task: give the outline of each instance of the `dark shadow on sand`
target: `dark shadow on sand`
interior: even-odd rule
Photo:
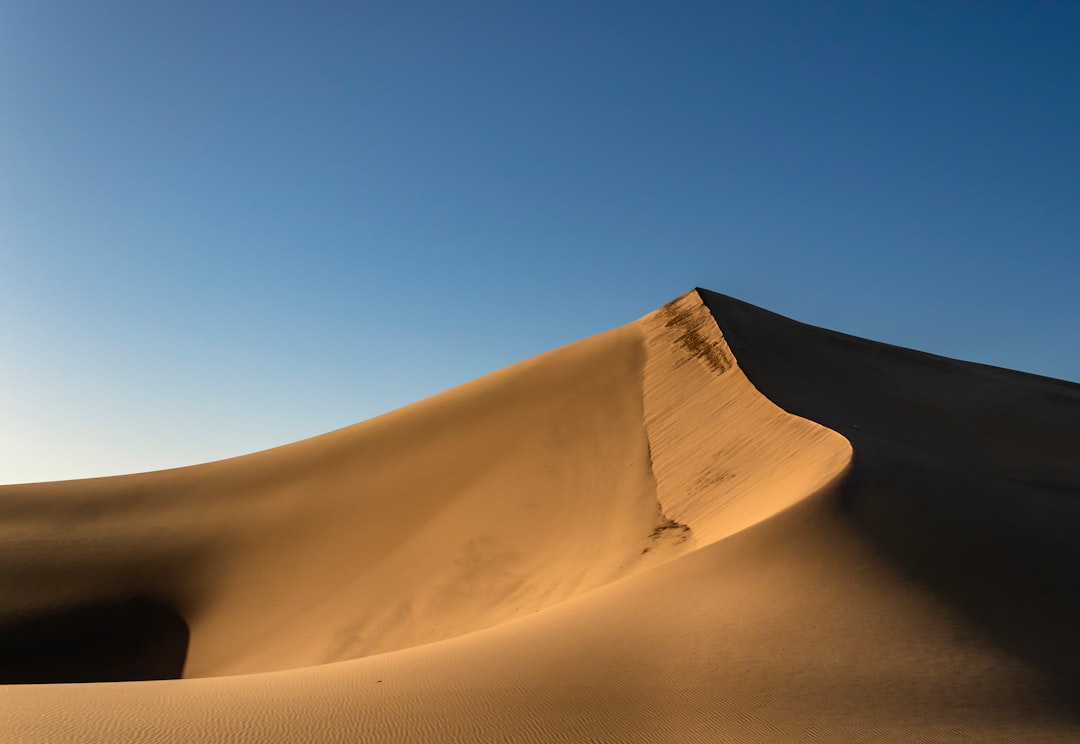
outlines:
[[[25,684],[136,681],[181,678],[189,641],[189,629],[182,617],[170,606],[149,598],[134,597],[120,600],[75,606],[35,614],[0,627],[0,684]]]

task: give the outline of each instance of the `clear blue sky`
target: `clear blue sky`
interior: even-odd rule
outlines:
[[[354,423],[535,354],[635,319],[697,284],[809,322],[900,345],[1076,381],[1080,370],[1080,3],[590,2],[76,2],[0,2],[0,482],[60,479],[184,465],[258,450]]]

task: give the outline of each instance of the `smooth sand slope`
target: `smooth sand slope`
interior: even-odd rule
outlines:
[[[1074,741],[1080,736],[1077,639],[1080,514],[1080,386],[933,357],[811,328],[713,293],[694,291],[636,322],[537,357],[394,413],[313,439],[232,460],[142,475],[0,488],[0,683],[0,714],[0,739],[13,742],[696,741]]]

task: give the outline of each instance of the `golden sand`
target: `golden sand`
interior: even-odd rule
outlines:
[[[79,609],[139,597],[184,620],[190,639],[164,621],[147,633],[179,648],[182,680],[142,659],[143,681],[0,685],[0,740],[7,742],[471,742],[1080,741],[1068,680],[1076,633],[1067,585],[1039,591],[1061,660],[1047,662],[992,615],[1017,595],[986,588],[987,578],[947,548],[965,544],[919,520],[957,530],[950,514],[934,516],[903,494],[944,492],[951,471],[1016,448],[1006,416],[996,430],[980,424],[961,454],[880,456],[933,440],[950,411],[919,403],[936,384],[914,352],[879,352],[872,342],[812,342],[791,320],[777,326],[765,312],[695,290],[636,322],[536,357],[390,414],[312,439],[239,458],[147,474],[0,488],[0,634],[15,627],[26,661],[4,681],[17,682],[58,637],[80,622]],[[1057,450],[1017,461],[1017,502],[998,494],[992,508],[1039,509],[1047,478],[1071,500],[1050,523],[1075,529],[1080,433],[1067,415],[1052,438]],[[857,409],[866,421],[814,423],[776,405],[851,418],[846,408],[798,387],[807,376],[859,392],[830,367],[872,353],[877,366],[865,375],[896,377],[887,387],[862,389]],[[1033,386],[1055,406],[1080,411],[1080,387],[1023,375],[986,385],[971,365],[946,360],[938,376],[967,379],[990,410],[1003,398],[1000,386]],[[755,351],[754,344],[821,352],[818,371]],[[926,555],[980,593],[977,602],[926,573]],[[745,341],[747,365],[713,318],[726,308]],[[111,680],[129,649],[117,648],[115,670],[100,654],[84,662]],[[73,675],[64,657],[50,661],[47,674]],[[745,331],[759,321],[771,326],[763,339]],[[1036,533],[1017,545],[1046,545]],[[979,509],[970,496],[955,509]],[[1069,570],[1073,552],[1054,565]]]

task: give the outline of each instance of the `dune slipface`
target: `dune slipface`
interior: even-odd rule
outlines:
[[[693,291],[636,322],[531,359],[399,411],[330,434],[232,460],[139,475],[0,488],[0,739],[13,742],[696,741],[1075,741],[1080,732],[1080,581],[1080,386],[922,354],[808,327],[711,292]]]

